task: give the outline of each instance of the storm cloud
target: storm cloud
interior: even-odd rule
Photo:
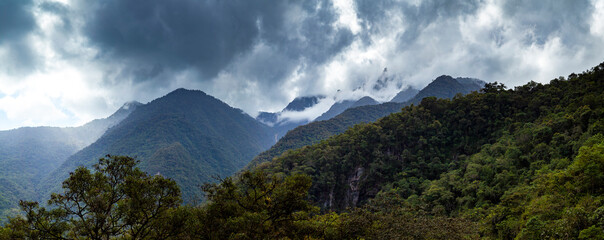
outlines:
[[[438,76],[445,74],[502,82],[511,87],[531,81],[546,82],[559,76],[588,69],[604,61],[604,0],[552,1],[503,1],[487,0],[455,1],[421,0],[398,1],[344,0],[280,1],[246,0],[221,1],[217,0],[117,0],[95,1],[73,0],[0,1],[0,63],[0,84],[7,86],[0,90],[0,129],[26,125],[67,125],[80,124],[93,118],[103,117],[128,100],[149,101],[180,87],[200,89],[253,116],[259,111],[279,111],[295,97],[322,94],[331,102],[370,96],[379,101],[387,101],[401,89],[410,86],[421,88]],[[312,114],[318,114],[323,109],[314,109]],[[44,115],[44,119],[34,117]]]

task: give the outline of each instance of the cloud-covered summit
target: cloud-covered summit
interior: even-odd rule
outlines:
[[[200,89],[254,116],[259,111],[278,111],[296,97],[318,95],[351,99],[369,95],[379,101],[388,101],[402,88],[409,86],[420,88],[436,77],[443,74],[474,77],[513,86],[531,80],[546,82],[553,78],[589,68],[604,60],[604,0],[552,1],[454,1],[420,0],[399,1],[341,0],[281,1],[245,0],[226,1],[212,0],[112,0],[100,1],[66,0],[5,0],[0,3],[0,80],[0,130],[25,125],[73,125],[106,115],[130,100],[149,101],[180,87]],[[388,91],[379,91],[372,87],[388,78]],[[383,69],[388,68],[388,76],[383,76]]]

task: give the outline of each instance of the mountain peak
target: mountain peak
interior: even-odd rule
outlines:
[[[182,88],[178,88],[167,94],[166,96],[173,95],[193,94],[198,94],[207,95],[206,93],[200,90],[195,90]]]
[[[433,80],[433,82],[439,81],[443,82],[441,81],[455,81],[455,79],[449,75],[442,75]]]
[[[302,111],[305,109],[313,106],[319,102],[319,100],[325,98],[325,96],[319,95],[315,96],[309,96],[297,97],[285,107],[283,111]]]
[[[365,96],[358,100],[354,103],[352,104],[351,108],[357,107],[369,105],[374,105],[379,104],[379,102],[368,96]]]
[[[135,108],[141,105],[143,105],[143,104],[137,101],[130,101],[125,103],[124,103],[120,109],[127,110],[128,110],[133,107]]]

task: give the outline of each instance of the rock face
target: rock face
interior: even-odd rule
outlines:
[[[361,166],[357,166],[350,174],[346,175],[345,185],[343,186],[344,191],[340,192],[340,194],[335,193],[336,185],[332,185],[329,192],[321,194],[323,201],[319,203],[325,209],[334,210],[338,210],[355,207],[359,205],[359,201],[361,198],[362,192],[361,183],[364,179],[365,168]],[[337,195],[342,197],[338,199]]]
[[[353,174],[348,177],[347,184],[349,187],[348,191],[346,193],[346,198],[345,202],[348,203],[346,207],[352,207],[357,206],[359,200],[360,190],[359,184],[363,175],[365,169],[362,167],[357,167],[353,173]]]

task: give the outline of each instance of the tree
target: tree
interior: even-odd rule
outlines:
[[[11,219],[7,227],[11,229],[9,234],[15,238],[48,239],[111,239],[117,237],[127,239],[143,239],[159,237],[170,238],[173,234],[169,232],[169,228],[163,227],[162,222],[168,218],[170,210],[176,208],[181,202],[179,188],[173,180],[167,179],[159,175],[150,176],[136,167],[138,161],[130,157],[106,155],[106,158],[101,158],[92,171],[84,167],[77,168],[63,183],[64,192],[59,194],[53,193],[48,203],[50,209],[40,206],[37,202],[21,201],[20,205],[26,216]]]
[[[246,171],[241,173],[236,180],[232,178],[221,179],[220,184],[204,184],[203,189],[207,195],[208,203],[198,210],[196,214],[198,223],[194,224],[194,238],[205,239],[280,239],[285,238],[296,239],[305,234],[301,224],[309,219],[309,213],[317,210],[306,200],[311,182],[310,177],[303,175],[296,175],[285,177],[270,176],[262,171]]]

